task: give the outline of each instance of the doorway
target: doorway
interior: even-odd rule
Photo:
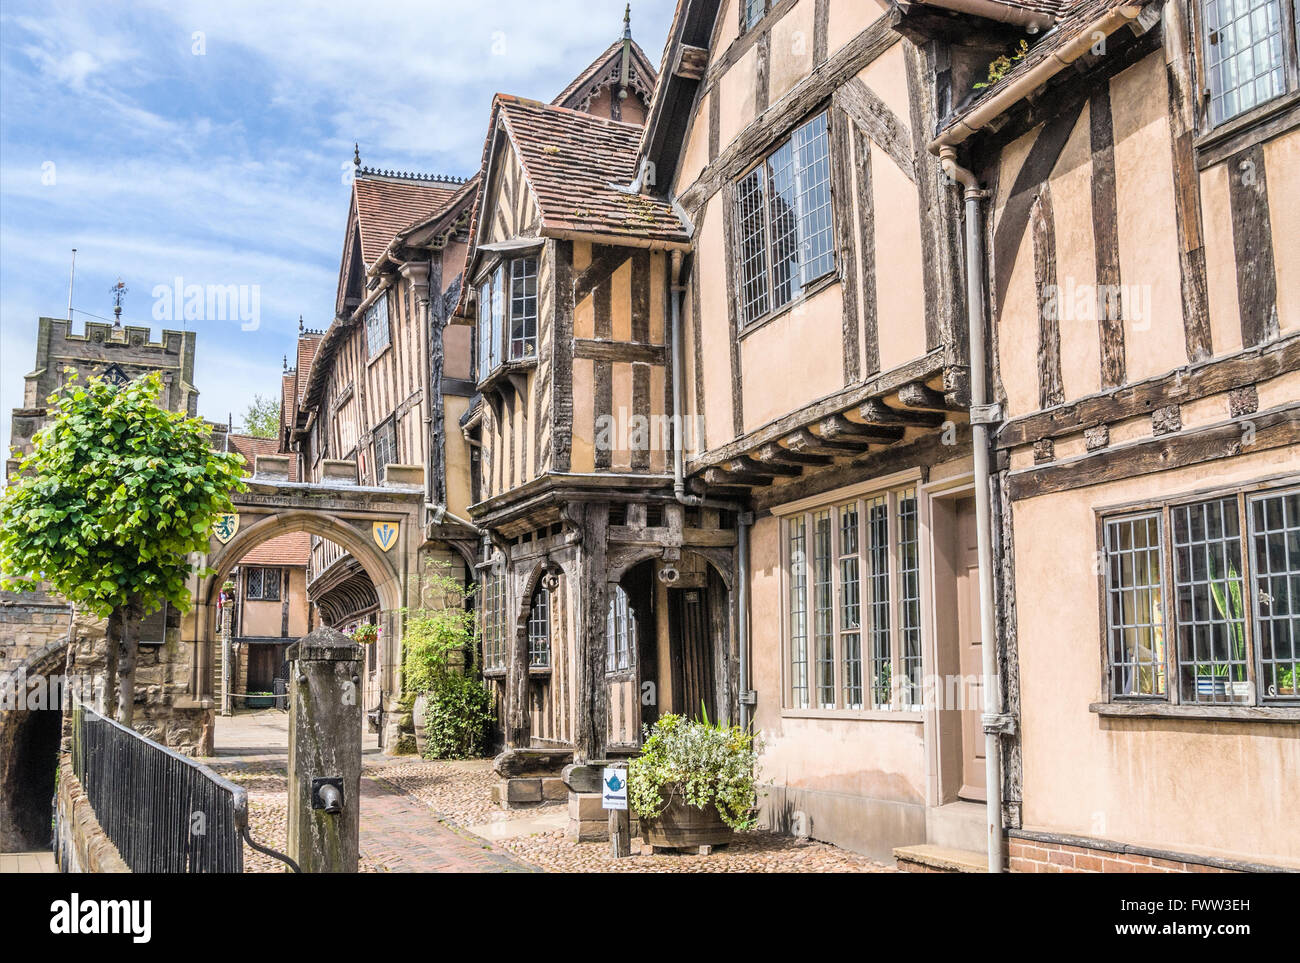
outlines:
[[[670,655],[673,677],[672,692],[672,712],[699,720],[704,712],[711,721],[718,719],[713,649],[710,641],[708,609],[708,588],[703,586],[668,590]]]
[[[939,702],[938,721],[941,802],[985,800],[985,741],[981,721],[983,698],[976,509],[974,496],[967,491],[955,496],[935,498],[931,504],[933,538],[936,662],[943,683],[934,689]]]

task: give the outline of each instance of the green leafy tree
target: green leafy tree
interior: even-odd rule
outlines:
[[[116,677],[116,716],[125,725],[132,721],[137,646],[141,619],[167,602],[187,611],[191,600],[186,582],[193,569],[191,553],[206,552],[215,515],[231,510],[231,492],[244,490],[241,456],[212,450],[210,430],[202,420],[167,411],[157,404],[162,382],[155,373],[118,387],[95,377],[80,385],[74,375],[61,393],[48,398],[53,421],[34,438],[34,450],[22,460],[17,478],[0,496],[0,584],[7,588],[33,588],[43,580],[59,595],[108,619],[108,677]]]
[[[253,400],[248,406],[244,415],[244,433],[261,438],[278,438],[280,423],[280,403],[273,397],[254,393]]]

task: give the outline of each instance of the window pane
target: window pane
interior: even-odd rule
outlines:
[[[544,589],[539,588],[534,594],[531,606],[528,628],[529,646],[529,663],[531,667],[550,667],[550,622],[549,593]]]
[[[766,314],[769,308],[767,258],[767,238],[764,205],[765,184],[763,164],[737,183],[737,201],[741,272],[743,322],[748,324]]]
[[[798,296],[802,289],[799,261],[799,248],[796,177],[793,141],[789,141],[770,156],[767,162],[770,188],[769,205],[769,218],[771,229],[771,263],[773,308],[780,308]]]
[[[490,355],[490,368],[494,369],[500,365],[503,357],[502,352],[504,298],[504,270],[503,266],[498,266],[492,275],[491,326]]]
[[[797,708],[807,708],[809,703],[808,665],[807,584],[806,526],[804,516],[790,519],[789,526],[790,586],[791,690],[791,706]]]
[[[624,589],[620,586],[615,586],[607,608],[607,671],[617,671],[630,668],[630,651],[635,642],[635,624],[629,606],[629,599]]]
[[[515,258],[511,263],[511,294],[510,308],[511,330],[510,356],[512,360],[533,357],[536,353],[537,325],[537,261],[535,257]]]
[[[863,679],[862,674],[859,533],[859,514],[856,502],[840,507],[837,553],[839,557],[840,609],[840,639],[843,679],[844,703],[847,708],[860,709],[863,704]]]
[[[902,675],[900,682],[900,697],[904,706],[920,706],[922,698],[922,664],[920,619],[921,611],[918,515],[915,489],[908,489],[898,494],[898,554],[899,576],[899,631],[901,643],[900,664]]]
[[[817,706],[821,708],[834,708],[835,702],[832,569],[831,556],[831,516],[828,510],[813,515],[813,570],[814,648],[816,663]]]
[[[1239,521],[1236,498],[1230,498],[1171,508],[1174,551],[1180,691],[1182,702],[1221,703],[1250,700],[1250,685],[1247,679],[1246,632]]]
[[[490,281],[480,284],[479,293],[478,316],[478,343],[477,374],[480,381],[484,379],[491,371],[491,304],[492,298]]]
[[[383,481],[385,467],[390,464],[397,464],[396,438],[394,421],[390,418],[381,423],[375,430],[373,440],[376,479],[377,483]]]
[[[1207,68],[1211,91],[1211,119],[1214,124],[1219,124],[1284,93],[1286,88],[1280,0],[1206,0]]]
[[[869,620],[872,698],[873,708],[882,709],[890,707],[892,702],[891,622],[890,607],[888,505],[886,496],[879,496],[866,502],[866,554]]]
[[[791,140],[794,150],[798,220],[798,255],[801,285],[806,285],[832,270],[834,266],[831,213],[829,155],[826,114],[821,114],[794,131]]]
[[[1112,694],[1119,696],[1152,696],[1167,697],[1165,671],[1166,658],[1162,584],[1162,553],[1159,515],[1152,514],[1133,518],[1108,521],[1105,528],[1108,578],[1107,604]]]
[[[1252,502],[1252,559],[1254,579],[1254,598],[1259,651],[1260,682],[1264,696],[1270,699],[1294,699],[1300,696],[1300,580],[1300,490],[1257,498]]]
[[[747,30],[757,24],[763,17],[765,10],[765,0],[743,0],[744,4],[744,29]]]
[[[387,296],[386,292],[380,295],[368,308],[365,315],[365,324],[368,353],[369,357],[374,357],[389,346],[389,326]]]

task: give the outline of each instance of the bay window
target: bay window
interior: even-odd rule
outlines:
[[[786,579],[785,606],[787,683],[786,706],[792,709],[890,710],[919,708],[922,700],[921,597],[917,493],[911,485],[842,500],[787,515],[782,519],[783,565]]]
[[[534,255],[511,259],[498,264],[480,284],[478,291],[478,338],[477,367],[478,381],[482,381],[505,361],[527,360],[536,357],[538,330],[538,258]]]
[[[1300,9],[1294,0],[1204,0],[1205,80],[1210,96],[1210,121],[1212,126],[1221,124],[1296,88],[1297,56],[1297,34],[1300,30]]]

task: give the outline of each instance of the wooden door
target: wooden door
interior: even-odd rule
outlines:
[[[718,719],[712,645],[709,637],[708,594],[705,588],[669,589],[670,648],[673,676],[672,696],[673,711],[692,719],[699,719],[703,710],[712,722]]]
[[[981,801],[985,800],[985,741],[980,719],[983,705],[982,682],[982,655],[979,598],[979,575],[975,499],[971,497],[962,499],[957,503],[953,529],[955,540],[956,598],[959,658],[959,670],[964,680],[973,680],[973,684],[963,685],[961,690],[965,703],[961,713],[962,783],[959,795],[963,799]]]

